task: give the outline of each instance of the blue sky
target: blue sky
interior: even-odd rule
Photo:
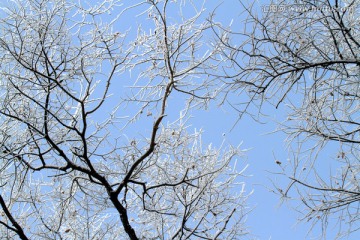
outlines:
[[[282,121],[286,115],[286,109],[283,103],[277,110],[274,106],[269,105],[265,106],[265,111],[269,116],[262,119],[262,123],[256,122],[248,116],[246,116],[238,122],[238,113],[228,105],[219,107],[216,102],[213,102],[208,110],[197,110],[192,111],[192,116],[189,121],[191,128],[204,130],[204,142],[209,143],[220,144],[225,138],[228,143],[235,145],[242,143],[242,148],[247,150],[244,157],[239,160],[239,168],[249,165],[246,174],[249,176],[243,179],[246,183],[247,192],[254,191],[248,202],[249,206],[254,208],[248,217],[247,224],[251,233],[251,237],[258,239],[291,239],[295,240],[316,238],[320,236],[321,232],[321,226],[317,225],[313,228],[312,232],[308,232],[312,224],[303,221],[299,224],[298,219],[302,216],[292,209],[300,202],[282,202],[280,198],[271,191],[274,187],[272,181],[282,186],[286,186],[289,180],[275,173],[281,172],[280,166],[275,163],[275,159],[281,161],[285,166],[289,156],[286,147],[286,135],[282,133],[272,133],[277,127],[275,121]],[[244,18],[242,6],[238,1],[227,0],[221,3],[216,10],[216,19],[220,21],[225,25],[233,21],[232,28],[238,31],[243,31],[243,22]],[[141,18],[137,18],[120,27],[127,30],[128,26],[137,27],[133,25],[141,23],[144,28],[147,28],[147,22],[142,22]],[[333,239],[336,233],[336,228],[332,229],[330,227],[327,231],[327,239]],[[329,173],[330,165],[328,161],[321,162],[325,175]],[[218,5],[218,1],[211,1],[204,6],[209,10],[214,8]],[[333,157],[336,151],[328,151],[324,154],[324,158]],[[175,109],[168,111],[168,114],[177,117],[179,113]],[[262,3],[257,2],[254,8],[258,10],[260,15]],[[232,103],[236,103],[238,96],[233,95],[231,98]],[[356,239],[355,233],[348,238],[351,239]],[[127,13],[130,17],[132,12]],[[241,38],[236,40],[241,42]]]
[[[237,145],[242,143],[242,148],[247,150],[244,157],[239,159],[239,169],[249,164],[249,167],[245,173],[249,176],[243,179],[246,183],[247,192],[254,191],[248,202],[249,206],[254,208],[248,217],[247,224],[251,233],[251,237],[259,239],[311,239],[312,236],[317,236],[321,233],[319,228],[314,228],[314,234],[307,234],[310,225],[302,223],[297,224],[297,219],[299,215],[289,207],[287,203],[282,204],[278,196],[271,192],[272,185],[270,180],[277,181],[285,186],[288,182],[285,178],[275,179],[278,177],[272,172],[280,172],[279,166],[275,163],[275,159],[279,160],[285,163],[287,158],[287,151],[285,148],[285,135],[280,133],[268,134],[276,129],[276,124],[270,119],[274,118],[280,120],[284,115],[284,111],[281,107],[277,111],[274,107],[268,106],[267,112],[270,118],[264,120],[263,124],[259,123],[248,117],[245,117],[238,122],[238,115],[236,111],[228,105],[220,107],[214,102],[208,110],[200,110],[192,111],[192,117],[189,121],[193,129],[204,129],[204,142],[218,144],[222,142],[224,137],[229,144]],[[233,19],[233,28],[238,31],[243,29],[242,7],[238,1],[229,0],[224,2],[217,8],[216,15],[216,19],[220,21],[225,25],[230,23]],[[128,28],[136,29],[136,24],[141,23],[144,28],[147,28],[146,23],[140,17],[135,19],[130,17],[130,21],[120,27],[120,31]],[[204,6],[210,10],[217,6],[218,1],[212,1]],[[170,111],[169,115],[173,114],[176,118],[179,113],[175,111]],[[128,16],[137,11],[129,11]],[[236,96],[232,96],[232,100],[236,102]]]
[[[247,179],[247,187],[254,189],[253,197],[249,200],[250,205],[256,206],[248,219],[248,224],[253,234],[260,239],[311,239],[321,236],[322,227],[319,223],[312,228],[311,222],[303,221],[298,223],[298,219],[302,217],[301,213],[293,210],[293,208],[299,205],[301,201],[282,202],[279,196],[271,192],[274,188],[273,181],[281,186],[285,186],[289,183],[288,179],[275,173],[281,172],[280,166],[275,163],[275,159],[282,162],[282,167],[287,164],[288,159],[292,157],[287,148],[286,135],[280,132],[269,134],[277,128],[276,122],[282,122],[286,117],[286,102],[277,109],[273,106],[266,104],[263,110],[269,116],[261,119],[263,123],[259,123],[248,117],[241,119],[227,135],[231,142],[237,142],[242,141],[244,149],[250,149],[247,153],[247,162],[250,166],[247,173],[252,176]],[[337,166],[335,160],[339,147],[336,143],[330,143],[326,147],[320,154],[315,166],[318,170],[320,175],[325,179],[329,179],[330,172],[334,173]],[[239,8],[235,8],[236,3],[232,4],[227,0],[227,5],[222,7],[223,11],[219,11],[224,17],[235,16],[233,25],[238,30],[242,30],[242,21],[245,15],[240,15],[242,5],[238,4]],[[222,118],[223,122],[226,118],[227,123],[223,123],[227,131],[237,119],[235,113],[230,108]],[[338,216],[333,216],[332,220],[326,230],[326,239],[334,239],[338,229],[334,224]],[[253,9],[257,14],[261,15],[261,6],[266,5],[265,1],[258,1],[254,4]],[[359,239],[359,234],[355,234],[349,235],[348,239]],[[293,95],[291,101],[300,101],[299,96]],[[218,114],[213,114],[215,123],[218,118]],[[236,103],[236,95],[231,99]],[[297,197],[296,193],[292,191],[292,196]],[[215,129],[211,127],[207,129]]]

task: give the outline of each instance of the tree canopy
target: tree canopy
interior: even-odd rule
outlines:
[[[245,154],[240,145],[232,145],[225,139],[214,139],[212,144],[202,138],[203,131],[191,127],[191,114],[199,110],[212,108],[213,104],[231,106],[241,122],[247,116],[261,122],[269,111],[279,111],[285,119],[277,119],[279,128],[287,136],[289,161],[275,161],[280,170],[274,176],[282,176],[287,183],[274,181],[273,189],[284,200],[294,200],[304,222],[320,223],[325,239],[328,226],[334,224],[338,231],[338,238],[355,235],[359,228],[359,211],[360,189],[359,183],[360,69],[359,51],[360,47],[359,1],[289,1],[269,2],[259,6],[255,1],[247,5],[238,1],[239,17],[228,22],[218,16],[221,2],[152,0],[140,1],[107,0],[94,2],[55,0],[15,0],[3,3],[0,13],[0,236],[9,239],[241,239],[250,233],[245,221],[250,211],[247,201],[251,191],[244,183],[245,164],[239,161]],[[323,169],[324,163],[331,163],[330,171]]]

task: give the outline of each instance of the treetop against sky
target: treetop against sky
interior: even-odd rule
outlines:
[[[359,1],[305,1],[255,2],[225,1],[123,1],[117,0],[90,2],[83,1],[15,0],[0,4],[0,122],[0,213],[0,236],[7,239],[254,239],[317,238],[329,239],[358,237],[359,173],[358,147],[359,141]],[[278,202],[286,203],[276,210]]]

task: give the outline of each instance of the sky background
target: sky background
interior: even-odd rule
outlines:
[[[278,110],[270,105],[265,105],[264,111],[269,116],[262,118],[262,124],[246,116],[238,122],[238,112],[229,105],[220,106],[214,101],[207,110],[193,110],[188,123],[192,129],[204,129],[203,143],[212,143],[218,147],[224,139],[228,143],[234,145],[242,144],[242,149],[247,150],[242,158],[239,158],[238,165],[239,169],[249,165],[246,173],[249,176],[242,179],[246,184],[247,192],[254,191],[248,202],[249,207],[253,209],[248,216],[247,224],[251,233],[250,238],[263,239],[290,239],[294,240],[311,239],[321,236],[321,225],[314,226],[312,233],[308,233],[311,225],[305,221],[297,223],[301,215],[292,209],[298,202],[282,202],[280,198],[272,192],[274,188],[272,181],[282,186],[289,184],[289,180],[277,174],[286,163],[288,158],[286,139],[286,135],[280,132],[272,133],[276,128],[276,121],[282,121],[286,115],[286,109],[283,103]],[[242,6],[239,1],[231,0],[225,0],[219,6],[219,1],[209,1],[205,6],[209,11],[217,7],[215,18],[225,25],[232,23],[232,30],[243,31],[245,17]],[[153,22],[147,22],[141,17],[134,18],[134,14],[140,10],[129,11],[121,18],[128,20],[115,27],[114,31],[124,31],[130,28],[129,39],[136,29],[136,25],[141,24],[143,28],[151,28]],[[267,5],[265,1],[256,2],[253,9],[261,15],[261,6]],[[329,162],[319,160],[325,175],[329,172]],[[168,115],[176,118],[179,114],[178,109],[168,108]],[[327,232],[327,239],[333,239],[336,231],[330,228]],[[328,151],[324,153],[325,159],[334,155],[337,151]],[[241,96],[232,95],[230,100],[234,105]],[[180,100],[171,100],[178,104],[185,104]],[[282,166],[276,165],[275,160],[282,161]],[[347,239],[358,239],[354,234]],[[136,77],[136,71],[142,71],[138,69],[132,73]],[[235,40],[242,42],[241,38]],[[293,101],[297,100],[295,95]]]
[[[287,162],[289,157],[286,139],[286,134],[279,132],[271,133],[278,128],[276,122],[280,122],[286,118],[286,107],[284,103],[277,109],[270,105],[265,105],[264,110],[268,117],[262,118],[262,123],[256,122],[251,118],[246,116],[238,122],[238,115],[236,111],[230,107],[226,106],[221,108],[211,107],[209,111],[200,111],[195,114],[193,122],[194,126],[202,126],[205,130],[205,134],[209,140],[218,139],[222,132],[226,133],[226,138],[230,143],[235,145],[242,142],[242,149],[248,149],[243,163],[250,164],[246,172],[250,176],[244,180],[248,191],[252,190],[254,191],[248,202],[249,206],[255,207],[249,215],[247,223],[253,236],[259,239],[290,239],[294,240],[307,239],[313,239],[321,236],[321,225],[316,225],[310,233],[311,223],[306,221],[298,222],[302,215],[292,209],[301,202],[282,202],[278,194],[277,196],[271,191],[275,188],[271,181],[275,182],[281,186],[285,186],[289,183],[288,179],[276,174],[281,172],[280,166],[275,163],[275,159],[282,162],[282,168]],[[229,0],[223,2],[221,6],[217,9],[217,19],[223,19],[225,24],[231,19],[233,19],[233,28],[241,32],[244,27],[243,23],[245,15],[239,1],[233,1]],[[327,177],[334,164],[328,159],[334,159],[337,153],[337,145],[327,146],[327,149],[320,154],[317,164],[320,173]],[[266,5],[267,1],[257,1],[252,8],[261,16],[261,7]],[[328,227],[326,239],[334,239],[337,228]],[[360,234],[352,234],[347,239],[360,239]],[[239,96],[232,95],[231,102],[234,104]],[[293,101],[301,101],[295,94],[292,98]],[[297,196],[292,191],[292,196]]]

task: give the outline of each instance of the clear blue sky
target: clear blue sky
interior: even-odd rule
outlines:
[[[266,134],[276,130],[276,125],[271,118],[281,121],[285,114],[283,106],[276,110],[274,107],[267,106],[266,111],[269,115],[269,119],[263,119],[265,124],[261,124],[248,117],[246,117],[237,123],[238,117],[237,112],[228,105],[219,108],[214,102],[208,110],[198,110],[192,112],[192,117],[189,122],[192,128],[197,129],[202,128],[204,131],[204,142],[218,144],[223,140],[223,132],[227,141],[235,146],[242,142],[242,149],[249,149],[239,163],[239,169],[249,164],[246,174],[250,176],[242,180],[246,182],[246,188],[248,192],[255,190],[248,202],[249,207],[254,207],[253,211],[249,214],[247,224],[251,233],[251,237],[258,239],[290,239],[294,240],[307,239],[320,236],[321,226],[317,226],[313,229],[313,233],[308,234],[310,225],[303,222],[298,224],[297,219],[301,216],[291,208],[297,202],[289,204],[285,203],[281,204],[280,197],[269,190],[274,187],[270,181],[275,181],[281,185],[287,185],[288,179],[278,177],[273,173],[280,172],[279,166],[275,163],[275,159],[285,163],[288,157],[285,141],[286,136],[280,133],[272,134]],[[241,4],[236,0],[228,0],[222,2],[217,9],[216,14],[216,19],[220,21],[225,25],[230,23],[233,20],[232,28],[238,31],[243,31],[243,24],[244,16]],[[141,11],[137,10],[131,10],[121,19],[128,19],[117,27],[114,31],[123,31],[131,28],[129,37],[136,33],[137,25],[141,23],[145,29],[147,22],[140,17],[134,18],[133,14]],[[218,5],[220,1],[210,1],[204,6],[210,11]],[[330,229],[327,239],[333,239],[334,232]],[[180,114],[175,110],[167,113],[176,117]],[[257,2],[258,7],[259,15],[261,12],[261,3]],[[350,239],[358,239],[353,234]],[[234,95],[231,100],[236,101],[236,97]],[[328,170],[328,167],[323,168]],[[132,74],[135,76],[136,72]]]
[[[250,164],[247,173],[250,177],[246,179],[248,191],[255,190],[249,201],[249,205],[255,207],[253,211],[249,214],[247,223],[253,236],[258,239],[290,239],[294,240],[307,239],[312,239],[321,236],[321,225],[316,225],[309,234],[311,224],[304,221],[299,223],[298,220],[302,215],[294,211],[293,207],[297,206],[300,202],[282,202],[278,196],[271,192],[274,187],[271,181],[284,186],[288,185],[288,179],[272,173],[282,172],[279,166],[275,163],[275,159],[280,160],[283,164],[286,163],[289,156],[286,146],[286,135],[282,133],[266,134],[274,131],[277,126],[273,120],[281,122],[285,118],[286,109],[283,103],[278,110],[274,106],[265,105],[265,111],[269,117],[263,119],[263,124],[256,122],[249,117],[245,117],[238,122],[237,113],[229,107],[217,110],[215,105],[208,111],[203,111],[197,112],[194,121],[194,126],[203,126],[207,135],[208,139],[217,139],[224,131],[228,140],[235,145],[241,142],[244,149],[248,149],[244,163]],[[243,24],[244,16],[241,4],[237,1],[228,0],[222,3],[217,12],[217,19],[223,19],[225,24],[232,18],[234,19],[233,28],[239,31],[243,31]],[[331,163],[327,160],[334,157],[336,150],[327,148],[321,157],[325,160],[317,164],[321,167],[319,172],[328,175]],[[253,8],[260,16],[262,7],[267,1],[257,1]],[[334,239],[337,228],[328,228],[326,239]],[[353,234],[347,239],[360,239],[360,234]],[[236,96],[232,96],[232,101],[236,101]],[[238,123],[232,128],[236,122]]]

